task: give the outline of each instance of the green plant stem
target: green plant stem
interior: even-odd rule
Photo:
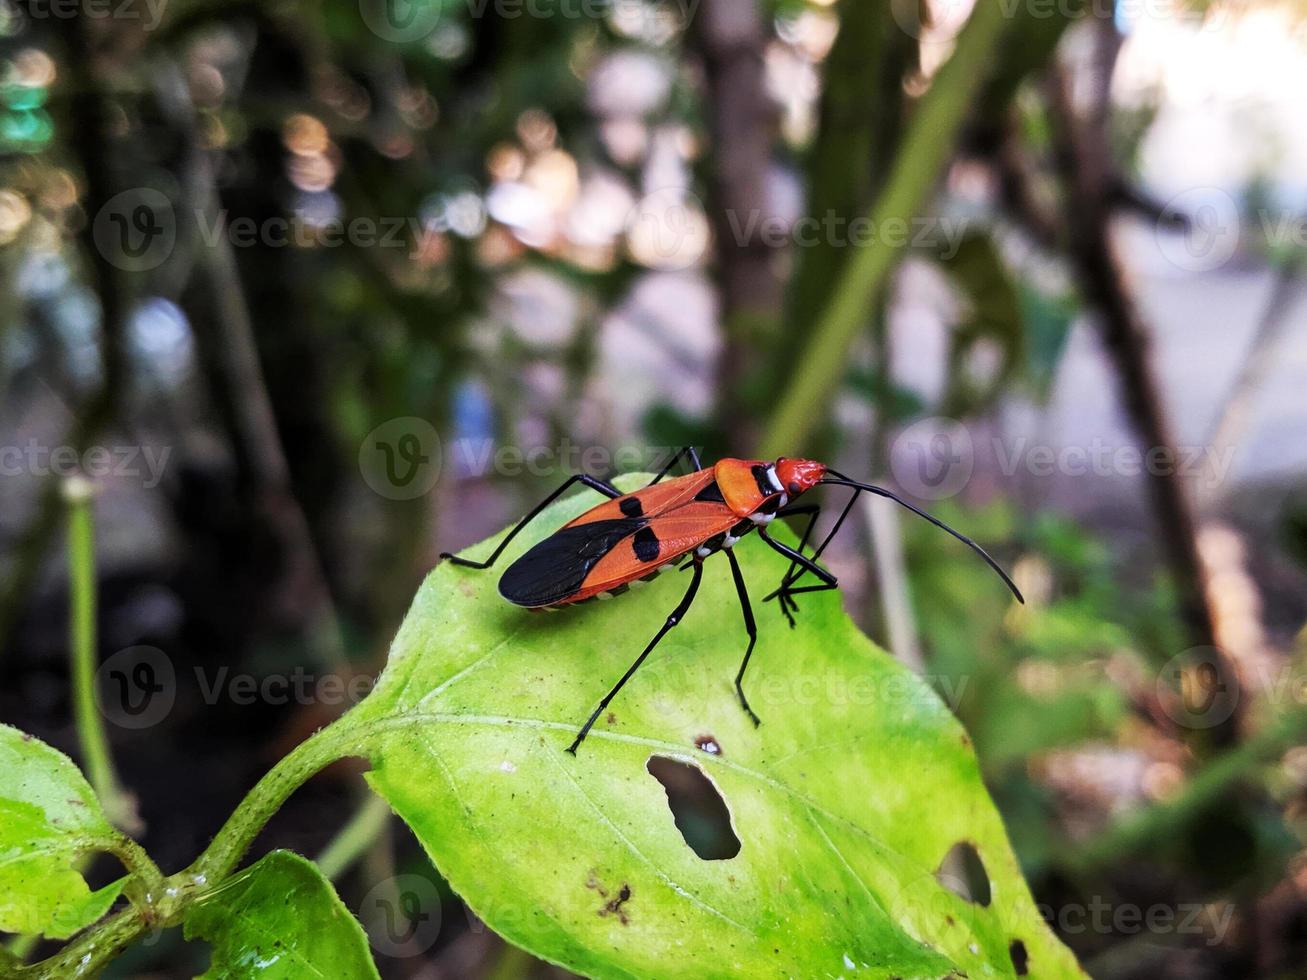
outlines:
[[[938,73],[913,116],[883,190],[868,214],[871,228],[884,229],[908,222],[921,208],[951,152],[968,108],[987,73],[985,69],[1008,24],[1000,0],[979,0],[960,36],[953,55]],[[830,299],[814,327],[793,378],[773,416],[763,444],[762,455],[768,457],[799,451],[846,370],[849,347],[867,320],[867,311],[882,290],[908,236],[879,235],[855,248],[840,273]]]
[[[293,791],[325,766],[357,750],[360,743],[358,726],[347,723],[348,716],[315,733],[284,757],[253,788],[191,867],[153,885],[143,906],[136,904],[84,932],[52,957],[18,970],[18,976],[54,980],[94,976],[126,947],[150,929],[175,924],[193,901],[215,888],[231,873],[261,828]],[[124,838],[107,845],[130,870],[148,872],[155,867],[136,842]]]
[[[316,859],[316,863],[324,876],[333,881],[348,870],[365,852],[388,822],[391,812],[389,804],[379,796],[369,794],[350,820],[340,830]]]
[[[152,889],[163,880],[163,874],[141,845],[127,835],[118,835],[116,839],[105,843],[104,849],[118,858],[128,872],[138,877],[144,886]]]
[[[17,977],[32,977],[38,980],[73,980],[77,978],[97,976],[107,964],[150,928],[139,907],[130,906],[96,926],[83,932],[71,943],[51,957],[17,971]]]
[[[114,839],[106,841],[102,845],[104,850],[115,855],[129,872],[136,876],[141,885],[140,894],[154,894],[162,884],[163,877],[157,866],[140,845],[122,834]],[[5,948],[20,961],[25,961],[41,940],[40,934],[34,933],[14,937]],[[85,872],[94,858],[94,854],[85,854],[75,861],[74,868],[79,874]]]
[[[97,639],[97,585],[95,559],[95,534],[93,510],[93,488],[84,478],[66,480],[63,491],[68,517],[67,548],[70,587],[69,634],[75,724],[88,778],[110,821],[121,829],[131,832],[141,829],[131,797],[121,787],[113,764],[102,716],[96,703],[95,682]]]
[[[349,724],[347,716],[316,732],[285,756],[255,785],[197,860],[183,873],[203,883],[213,883],[231,873],[259,831],[292,793],[308,779],[329,764],[349,754],[347,747],[357,743],[355,725]]]
[[[1197,813],[1210,806],[1241,781],[1247,780],[1257,767],[1274,759],[1295,745],[1307,740],[1307,708],[1297,707],[1282,713],[1262,730],[1239,746],[1215,758],[1200,771],[1176,799],[1151,806],[1125,819],[1093,840],[1078,848],[1065,852],[1061,864],[1070,870],[1086,872],[1110,865],[1157,841],[1169,839]]]
[[[16,936],[5,947],[9,954],[13,956],[17,961],[22,962],[28,958],[40,941],[41,937],[37,932],[25,935]]]

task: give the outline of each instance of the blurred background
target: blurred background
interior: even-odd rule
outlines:
[[[931,681],[966,725],[1043,913],[1095,977],[1301,977],[1307,950],[1307,292],[1301,277],[1307,246],[1307,8],[1298,3],[1161,0],[596,0],[4,0],[0,19],[0,717],[76,755],[68,666],[67,478],[82,474],[94,487],[101,698],[123,795],[117,812],[167,872],[189,863],[258,776],[300,739],[364,695],[416,587],[440,550],[461,548],[508,524],[568,475],[650,469],[685,442],[718,455],[814,455],[890,488],[973,534],[1014,572],[1030,601],[1018,609],[979,562],[911,514],[870,504],[827,553],[849,611],[872,637]],[[332,865],[343,900],[363,918],[383,973],[395,977],[561,976],[500,941],[461,907],[403,828],[363,813],[372,843]],[[360,803],[358,773],[338,765],[291,799],[259,842],[321,855]],[[117,975],[190,976],[205,954],[164,933],[116,966]],[[386,930],[377,894],[399,894],[411,928]]]

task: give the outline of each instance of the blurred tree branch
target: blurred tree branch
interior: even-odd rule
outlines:
[[[342,671],[347,664],[337,612],[303,511],[294,493],[289,469],[259,361],[250,314],[227,236],[218,236],[212,245],[198,246],[196,267],[202,279],[202,288],[185,290],[183,297],[199,343],[217,365],[217,386],[232,417],[238,455],[249,470],[260,510],[268,526],[277,534],[295,586],[308,595],[307,636],[321,663]],[[184,143],[183,184],[186,199],[183,214],[202,216],[208,227],[217,227],[223,219],[211,165],[195,131],[194,109],[181,72],[169,62],[158,69],[158,97],[162,110]]]
[[[1064,186],[1068,250],[1088,303],[1097,310],[1104,344],[1120,382],[1120,393],[1133,427],[1148,452],[1167,453],[1174,460],[1175,446],[1149,356],[1149,331],[1130,293],[1111,235],[1116,186],[1107,133],[1108,82],[1119,41],[1111,21],[1096,19],[1100,42],[1094,103],[1081,114],[1074,103],[1066,71],[1055,62],[1050,68],[1047,89],[1054,131],[1054,159]],[[1180,612],[1191,646],[1215,646],[1215,633],[1196,536],[1196,520],[1181,477],[1175,466],[1149,466],[1144,477],[1169,569],[1177,590]],[[1218,743],[1230,740],[1238,722],[1233,718],[1212,732]]]
[[[828,217],[849,220],[865,212],[884,184],[899,145],[908,113],[903,83],[919,66],[918,40],[897,24],[890,3],[869,3],[846,0],[839,6],[840,28],[825,64],[817,133],[807,161],[806,213],[821,222]],[[813,312],[822,308],[848,257],[848,250],[828,236],[810,245],[795,247],[795,269],[787,290],[785,329],[776,338],[771,390],[780,389],[796,371]],[[868,308],[866,322],[878,319]]]
[[[916,109],[879,197],[867,215],[872,228],[880,229],[891,223],[910,220],[925,203],[954,147],[978,86],[1010,21],[998,0],[980,0],[962,31],[953,54],[937,74]],[[762,443],[763,456],[800,451],[813,432],[843,378],[849,348],[866,322],[867,308],[876,302],[904,247],[878,234],[873,240],[853,247],[801,354],[791,384],[782,390]]]
[[[713,152],[710,156],[707,210],[713,231],[724,344],[718,360],[716,417],[725,429],[730,451],[741,451],[753,440],[744,423],[749,416],[740,403],[742,379],[747,375],[747,355],[781,303],[781,286],[775,267],[776,254],[763,235],[769,213],[768,180],[776,128],[776,111],[766,86],[764,56],[767,34],[755,0],[703,0],[689,37],[702,58],[706,85],[706,108]]]
[[[1075,848],[1066,848],[1059,852],[1061,864],[1071,870],[1090,871],[1118,863],[1146,847],[1178,838],[1188,822],[1204,810],[1216,804],[1238,785],[1256,777],[1258,770],[1307,738],[1307,709],[1300,705],[1293,705],[1270,720],[1263,729],[1239,745],[1212,759],[1188,783],[1175,799],[1155,804],[1128,816],[1099,836]]]
[[[102,78],[103,69],[98,41],[105,22],[83,9],[68,22],[63,34],[66,46],[72,147],[85,181],[84,211],[88,216],[80,231],[81,255],[89,261],[89,279],[100,304],[100,374],[95,392],[79,407],[67,440],[79,458],[103,429],[111,423],[126,392],[129,372],[123,343],[134,294],[125,274],[94,243],[94,219],[108,201],[124,188],[108,92]],[[52,475],[45,478],[34,517],[15,548],[10,573],[0,589],[0,649],[6,647],[39,570],[50,541],[59,526],[63,508],[60,479]]]

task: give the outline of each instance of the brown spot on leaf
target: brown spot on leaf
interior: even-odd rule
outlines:
[[[695,740],[696,747],[708,754],[716,756],[722,755],[722,748],[713,735],[709,734],[699,735]]]
[[[625,925],[629,924],[629,917],[624,907],[631,897],[632,892],[629,884],[623,883],[617,895],[607,901],[597,914],[601,917],[615,915],[621,924]],[[601,895],[607,895],[606,891],[600,891]]]

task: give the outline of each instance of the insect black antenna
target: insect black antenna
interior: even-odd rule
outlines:
[[[979,554],[990,567],[997,573],[1019,602],[1024,603],[1024,597],[1014,582],[992,557],[975,541],[888,490],[872,485],[858,482],[830,468],[826,471],[837,479],[824,478],[818,482],[824,484],[846,486],[890,499],[904,507],[955,537]]]

